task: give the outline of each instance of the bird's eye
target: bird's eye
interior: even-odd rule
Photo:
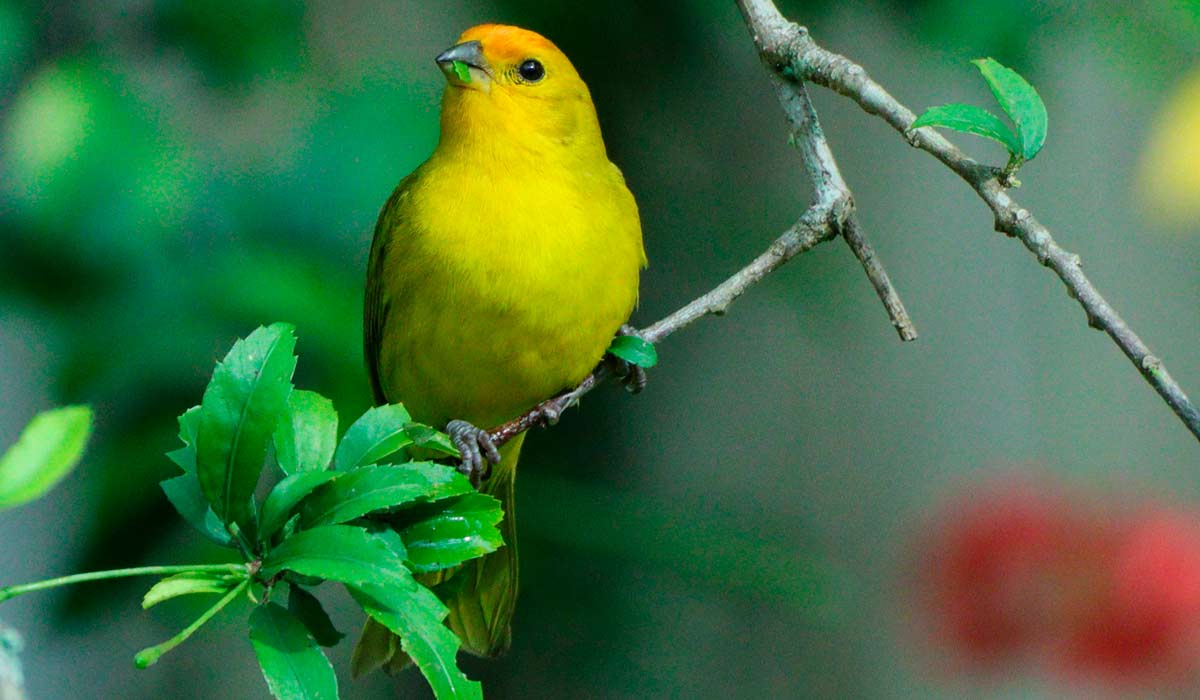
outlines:
[[[527,59],[518,67],[518,72],[522,79],[527,82],[534,83],[539,81],[545,76],[545,69],[541,62],[535,59]]]

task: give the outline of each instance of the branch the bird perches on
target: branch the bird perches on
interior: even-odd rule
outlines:
[[[751,287],[792,259],[822,243],[841,236],[858,259],[883,304],[895,329],[903,341],[916,340],[917,332],[881,261],[868,241],[856,217],[852,193],[844,179],[822,130],[816,113],[803,83],[786,79],[776,71],[771,71],[771,78],[791,131],[791,141],[800,152],[807,173],[813,185],[815,202],[757,258],[713,289],[664,318],[637,333],[648,342],[657,343],[705,316],[723,314],[733,302]],[[546,415],[557,416],[596,386],[610,372],[602,364],[575,389],[541,403],[521,416],[489,431],[492,440],[498,445],[535,426],[544,424]]]
[[[902,340],[915,340],[916,331],[884,268],[864,236],[855,215],[853,197],[839,171],[807,92],[806,83],[822,86],[853,100],[867,113],[883,119],[912,146],[931,154],[967,183],[991,210],[996,230],[1019,240],[1043,266],[1052,269],[1084,311],[1089,325],[1106,333],[1196,438],[1200,441],[1200,413],[1160,360],[1103,297],[1082,270],[1079,256],[1060,247],[1047,229],[1013,199],[1007,191],[1003,170],[984,165],[969,157],[932,128],[910,128],[917,116],[873,80],[863,67],[816,44],[805,28],[786,19],[771,0],[736,0],[775,89],[815,191],[815,203],[757,259],[707,293],[640,332],[641,336],[654,344],[707,315],[721,315],[737,297],[786,262],[825,241],[841,236],[855,253],[876,290]],[[610,372],[602,365],[572,390],[535,406],[523,415],[488,431],[498,445],[523,431],[545,423],[546,415],[557,416],[600,383]]]

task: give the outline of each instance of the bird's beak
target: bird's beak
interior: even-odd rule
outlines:
[[[486,92],[490,89],[491,77],[491,70],[483,54],[483,47],[479,41],[469,41],[451,47],[436,57],[435,61],[444,74],[450,85],[459,87],[480,89]]]

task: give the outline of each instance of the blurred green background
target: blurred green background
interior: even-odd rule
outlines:
[[[258,324],[284,319],[299,326],[298,385],[333,397],[346,424],[370,403],[361,354],[361,288],[374,216],[392,189],[435,145],[442,78],[431,60],[466,27],[486,20],[521,24],[550,36],[573,60],[592,90],[611,154],[639,199],[650,260],[635,321],[649,323],[712,286],[760,251],[804,210],[809,192],[769,84],[733,2],[494,2],[165,0],[30,3],[0,0],[0,445],[9,444],[36,410],[74,401],[94,404],[98,430],[82,467],[46,500],[0,516],[0,581],[12,583],[94,568],[195,561],[216,555],[172,514],[156,483],[174,472],[161,453],[175,447],[175,416],[196,402],[218,356]],[[854,257],[837,241],[802,257],[744,297],[724,320],[709,319],[664,343],[649,391],[634,400],[610,386],[594,393],[555,429],[529,439],[518,489],[523,580],[511,654],[499,662],[464,661],[492,697],[957,697],[963,689],[923,665],[904,602],[905,547],[931,503],[971,475],[1032,464],[1086,483],[1196,500],[1198,445],[1105,337],[1087,328],[1081,311],[1020,245],[994,233],[986,210],[955,177],[842,98],[817,90],[816,103],[865,225],[923,334],[916,344],[900,345]],[[828,47],[853,57],[912,109],[950,101],[992,102],[967,60],[991,54],[1037,85],[1050,111],[1050,139],[1016,195],[1082,260],[1093,279],[1192,393],[1200,393],[1200,219],[1165,215],[1137,193],[1143,156],[1175,88],[1200,66],[1200,3],[925,1],[779,3]],[[217,624],[146,672],[133,670],[132,654],[185,625],[186,603],[141,613],[138,582],[24,597],[0,611],[24,636],[31,698],[266,697],[242,628]],[[395,683],[381,677],[349,682],[347,642],[333,651],[346,698],[392,697]],[[1026,679],[1008,679],[988,692],[1036,696],[1045,691]],[[955,136],[971,154],[1002,164],[998,146]],[[343,630],[357,627],[345,599],[329,591]],[[423,682],[412,672],[397,684],[420,698]]]

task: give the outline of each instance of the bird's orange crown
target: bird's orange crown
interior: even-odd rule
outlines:
[[[511,25],[491,24],[481,24],[468,29],[459,37],[459,43],[478,41],[483,45],[485,54],[490,59],[500,63],[510,63],[522,61],[534,52],[543,52],[547,51],[562,54],[552,42],[536,32]]]

